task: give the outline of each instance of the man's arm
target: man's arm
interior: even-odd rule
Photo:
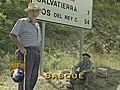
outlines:
[[[78,62],[74,67],[76,70],[79,66],[80,68],[80,63],[82,62]]]
[[[80,63],[82,62],[78,62],[72,69],[74,72],[79,66],[80,68]]]
[[[95,67],[95,63],[92,61],[91,60],[90,68],[86,70],[85,70],[81,72],[89,72],[93,71]]]
[[[21,53],[26,54],[26,49],[25,49],[17,38],[18,37],[14,34],[10,33],[10,35],[9,35],[11,40],[12,40],[13,43],[17,46]]]
[[[89,69],[81,71],[84,72],[84,73],[93,71],[95,69],[92,67]]]

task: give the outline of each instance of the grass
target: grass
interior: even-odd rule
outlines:
[[[95,61],[96,65],[96,67],[109,67],[115,69],[120,69],[120,60],[119,62],[120,58],[119,55],[111,54],[105,54],[101,55],[97,54],[94,54],[93,59]]]
[[[47,55],[45,52],[45,61],[44,61],[46,69],[47,69],[47,71],[55,72],[56,71],[66,69],[71,69],[79,60],[79,53],[67,53],[59,52],[62,54],[58,57],[50,55]],[[2,89],[3,90],[16,90],[17,84],[12,81],[10,77],[11,72],[9,71],[8,64],[9,66],[11,56],[8,55],[3,58],[1,58],[1,64],[0,62],[1,69],[2,73],[1,71],[0,80],[0,90]],[[92,58],[90,59],[94,60],[96,67],[96,68],[99,67],[108,67],[116,69],[119,69],[120,71],[120,60],[119,62],[120,58],[119,55],[113,54],[99,54],[95,53],[97,54],[91,54],[92,56]],[[40,73],[39,76],[36,86],[36,89],[34,90],[58,90],[54,88],[53,85],[52,85],[45,80],[41,79],[40,78]],[[40,88],[42,89],[39,89]]]
[[[57,52],[61,54],[57,55],[51,55],[45,52],[45,58],[44,63],[47,70],[48,71],[52,70],[56,70],[57,68],[57,70],[70,69],[76,64],[79,62],[79,53],[77,52],[72,53],[66,52]],[[110,53],[112,54],[103,54],[95,53],[91,53],[92,58],[90,59],[93,60],[95,63],[95,67],[108,67],[116,69],[120,69],[120,58],[118,54]],[[9,63],[10,65],[13,61],[14,63],[15,56],[7,55],[2,58],[0,58],[0,69],[3,73],[3,71],[8,71],[9,67]]]
[[[67,55],[63,54],[58,58],[54,57],[51,59],[47,60],[47,58],[45,58],[46,60],[45,59],[46,66],[47,68],[47,64],[49,66],[49,70],[56,69],[63,70],[64,69],[68,69],[69,67],[69,69],[73,67],[75,64],[79,62],[79,53],[76,53],[72,54],[65,54]],[[120,69],[120,60],[119,62],[120,58],[119,55],[113,54],[100,54],[96,53],[95,55],[94,53],[90,55],[92,55],[92,58],[91,59],[95,62],[95,66],[96,68],[99,67],[107,67],[115,69]]]
[[[62,27],[58,28],[57,25],[54,25],[54,27],[50,27],[46,32],[45,51],[45,59],[44,61],[46,70],[49,71],[54,72],[58,70],[69,69],[71,69],[75,64],[79,62],[79,38],[80,34],[76,28],[71,28],[71,29],[67,27]],[[106,31],[109,30],[109,29],[110,28],[104,28],[107,26],[112,26],[109,31],[113,30],[119,26],[119,17],[115,15],[119,14],[120,4],[116,5],[110,5],[102,3],[98,0],[99,1],[95,0],[94,3],[97,5],[93,8],[95,8],[95,10],[93,13],[93,17],[98,18],[98,20],[93,22],[94,26],[95,25],[98,23],[99,25],[97,29],[103,30],[106,29]],[[9,64],[15,61],[10,59],[15,59],[14,56],[12,56],[8,54],[9,55],[4,56],[5,57],[0,58],[0,90],[16,90],[16,83],[13,82],[10,77],[11,72],[9,70]],[[93,56],[92,57],[91,59],[95,62],[95,67],[107,67],[120,70],[120,58],[119,56],[120,52],[116,53],[118,54],[113,53],[109,54],[89,53]],[[41,79],[40,78],[40,74],[39,77],[35,90],[56,90],[52,85],[45,80]],[[94,36],[95,34],[95,32],[94,32],[89,35],[91,35],[90,37]],[[89,38],[86,40],[90,40],[90,43],[93,43],[91,42],[95,40],[94,39],[92,40]],[[10,46],[7,44],[2,45],[7,49],[5,45],[6,45]],[[3,56],[4,53],[3,51],[0,56]],[[103,25],[103,23],[108,23],[107,25]],[[89,49],[91,48],[87,48],[86,52]],[[103,17],[103,15],[106,15],[106,17]],[[86,39],[88,36],[85,36]],[[88,52],[92,52],[93,51],[88,51]],[[111,16],[112,14],[112,18]],[[93,29],[92,31],[94,31]],[[95,38],[97,37],[93,37]],[[119,28],[118,29],[119,31]],[[58,30],[59,29],[61,30]],[[119,45],[118,46],[119,48]]]

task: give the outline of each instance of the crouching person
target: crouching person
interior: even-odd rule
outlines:
[[[94,69],[94,62],[90,60],[91,56],[87,53],[83,53],[82,56],[83,56],[83,60],[78,63],[78,64],[73,67],[73,68],[75,72],[76,73],[77,73],[78,78],[83,78],[85,81],[84,86],[84,90],[89,90],[90,89],[91,90],[92,88],[91,83],[94,78],[95,80],[95,75],[93,71]],[[74,81],[75,80],[71,80],[72,85]],[[77,68],[79,68],[79,71],[76,71]]]

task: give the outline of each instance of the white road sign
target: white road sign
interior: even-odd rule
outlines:
[[[39,7],[43,9],[42,14],[39,15],[38,19],[45,20],[43,21],[48,21],[57,23],[69,25],[79,27],[91,29],[92,27],[92,7],[93,1],[91,0],[32,0],[32,2],[39,6]]]

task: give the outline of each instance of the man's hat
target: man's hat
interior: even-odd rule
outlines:
[[[88,56],[90,58],[92,57],[87,53],[83,53],[82,56]]]
[[[41,10],[39,6],[38,6],[33,3],[29,3],[28,6],[29,7],[25,9],[26,12],[30,10],[39,10],[40,11]]]

